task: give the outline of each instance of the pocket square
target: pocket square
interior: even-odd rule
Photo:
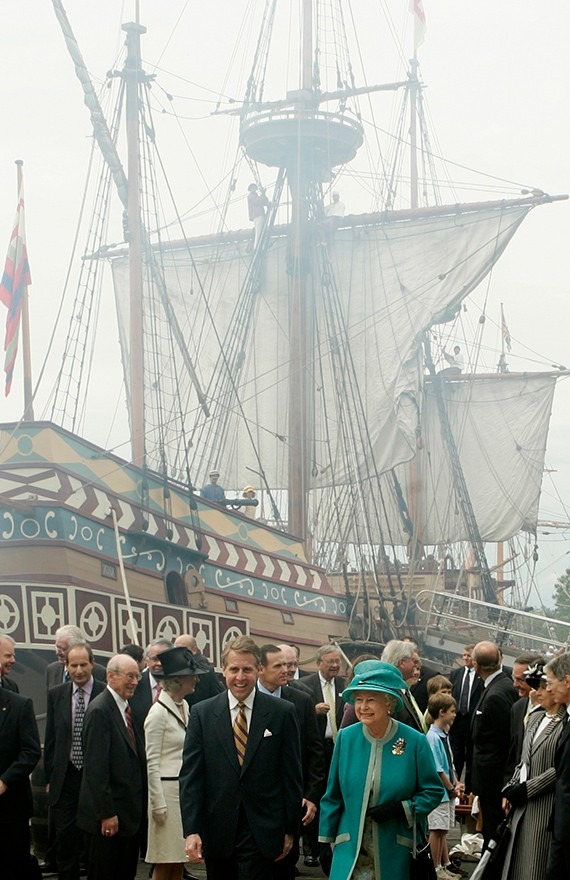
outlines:
[[[265,729],[263,736],[264,738],[272,736],[272,732],[268,729]]]
[[[476,710],[476,715],[481,715],[483,714],[482,710]]]

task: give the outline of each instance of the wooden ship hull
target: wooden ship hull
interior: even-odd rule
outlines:
[[[195,497],[180,483],[166,483],[159,475],[144,472],[49,422],[0,426],[0,618],[2,630],[16,640],[19,663],[40,674],[53,657],[54,632],[66,622],[80,626],[98,658],[109,658],[129,641],[144,645],[157,636],[174,638],[181,633],[192,633],[206,656],[218,667],[226,640],[247,632],[260,643],[285,640],[299,644],[304,660],[311,660],[317,645],[347,633],[347,597],[331,587],[323,570],[307,564],[301,541],[245,516]]]

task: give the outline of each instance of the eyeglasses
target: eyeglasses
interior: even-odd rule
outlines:
[[[129,681],[135,681],[138,683],[142,678],[141,674],[137,673],[126,673],[118,671],[112,671],[114,675],[118,675],[123,676]]]

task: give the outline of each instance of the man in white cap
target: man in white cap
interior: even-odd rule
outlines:
[[[225,500],[225,491],[223,487],[218,484],[220,473],[218,469],[214,468],[209,472],[209,482],[203,486],[200,492],[201,497],[205,499],[219,504]]]

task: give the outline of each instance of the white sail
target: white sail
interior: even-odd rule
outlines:
[[[547,437],[556,378],[553,374],[506,374],[466,376],[458,380],[441,381],[443,398],[482,541],[506,541],[522,530],[533,531],[536,527]],[[414,461],[395,469],[414,528],[414,537],[425,545],[446,545],[471,539],[459,501],[448,446],[443,434],[433,384],[427,381],[424,390],[420,431]],[[337,541],[389,543],[406,546],[411,536],[403,527],[402,513],[395,500],[391,480],[386,474],[382,479],[382,517],[371,525],[369,514],[373,499],[378,496],[378,483],[372,479],[363,485],[364,502],[360,504],[349,498],[344,487],[340,495],[344,521],[333,532]],[[325,516],[334,496],[332,488],[314,492],[311,523],[317,541],[332,538],[325,531],[335,527]]]
[[[339,484],[389,469],[414,456],[423,371],[419,356],[422,336],[436,321],[450,318],[461,302],[493,266],[528,211],[529,204],[500,205],[473,210],[451,209],[415,219],[358,222],[338,231],[330,252],[334,285],[324,282],[316,260],[311,277],[315,334],[310,368],[314,385],[313,475],[316,485]],[[166,426],[160,438],[157,427],[149,447],[149,459],[160,466],[164,455],[171,468],[179,467],[181,430],[173,415],[183,406],[185,413],[184,438],[193,442],[193,477],[199,485],[215,461],[229,486],[241,486],[250,469],[264,471],[269,487],[286,487],[289,332],[289,281],[286,264],[286,238],[272,238],[259,263],[259,279],[246,294],[242,292],[253,260],[243,239],[220,241],[160,253],[170,299],[202,384],[209,394],[210,420],[200,410],[158,304],[150,284],[145,307],[146,330],[150,345],[145,367],[150,430],[154,429],[152,413],[159,386],[162,412],[153,418]],[[343,449],[342,414],[349,405],[353,417],[366,420],[367,439],[351,450]],[[120,322],[128,320],[127,257],[112,258]],[[339,386],[339,369],[345,373],[347,351],[360,397],[357,405],[348,402]],[[330,319],[333,296],[339,301],[334,320]]]

